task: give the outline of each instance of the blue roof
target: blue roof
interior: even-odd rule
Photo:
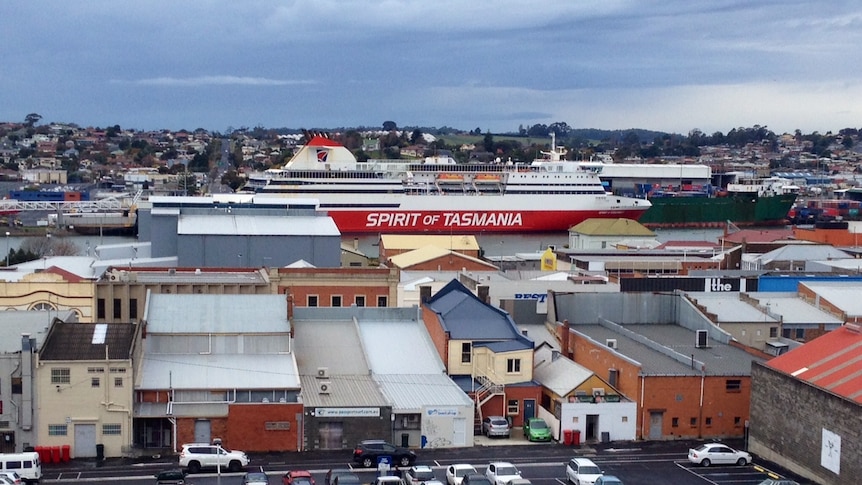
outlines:
[[[523,342],[515,340],[504,340],[506,341],[484,342],[473,342],[473,347],[484,347],[496,353],[523,350],[526,348],[533,348],[531,347],[525,347]]]
[[[507,312],[484,303],[462,284],[454,279],[424,303],[427,307],[438,315],[439,320],[450,339],[480,341],[495,351],[506,351],[529,349],[534,348],[534,342],[520,332]],[[490,347],[499,345],[499,350]]]

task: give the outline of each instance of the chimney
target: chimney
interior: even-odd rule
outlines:
[[[354,250],[358,250],[359,245],[359,241],[358,237],[354,237],[353,242],[353,248]]]
[[[477,289],[477,295],[480,300],[485,303],[489,303],[489,286],[485,285],[479,285]]]

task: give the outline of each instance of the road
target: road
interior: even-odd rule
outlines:
[[[454,463],[471,463],[483,474],[487,462],[499,460],[512,462],[520,469],[523,477],[529,479],[533,485],[567,485],[565,477],[565,465],[570,458],[575,456],[591,458],[607,475],[616,475],[627,485],[653,485],[666,483],[676,485],[755,485],[768,477],[767,472],[773,470],[780,474],[785,474],[772,464],[759,462],[745,467],[729,466],[703,468],[690,465],[685,458],[689,442],[670,442],[660,446],[652,446],[602,449],[570,448],[559,445],[488,446],[459,450],[420,450],[418,464],[433,466],[439,480],[445,482],[445,467]],[[50,464],[45,466],[43,483],[55,482],[69,484],[104,482],[119,484],[154,483],[153,475],[159,470],[174,467],[176,462],[165,459],[154,463],[96,467],[92,466],[68,467],[64,470],[52,469]],[[269,475],[271,485],[281,484],[283,473],[293,469],[306,469],[312,472],[317,484],[323,485],[325,472],[329,469],[350,467],[349,451],[276,454],[253,458],[247,471],[263,471]],[[242,481],[242,473],[224,473],[220,476],[213,472],[187,476],[187,483],[193,485],[239,485]],[[354,468],[364,483],[372,483],[377,471]],[[809,483],[792,476],[802,484]]]

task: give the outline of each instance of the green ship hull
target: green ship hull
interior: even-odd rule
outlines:
[[[736,225],[779,225],[786,224],[788,213],[797,198],[796,194],[786,194],[758,197],[754,195],[737,195],[718,197],[659,197],[651,198],[652,207],[641,216],[638,221],[648,227],[700,227],[719,226],[725,224],[729,221]]]

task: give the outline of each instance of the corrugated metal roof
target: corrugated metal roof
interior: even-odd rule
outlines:
[[[843,321],[831,314],[816,307],[810,303],[802,299],[795,293],[785,293],[755,292],[748,295],[758,301],[759,305],[767,307],[771,313],[780,315],[784,324],[810,324],[841,325]]]
[[[566,396],[580,385],[593,376],[593,372],[586,368],[557,353],[553,355],[548,349],[538,352],[534,359],[539,362],[534,368],[533,379],[560,396]]]
[[[756,258],[760,263],[765,264],[777,261],[794,261],[799,262],[819,260],[840,259],[848,259],[853,258],[849,254],[839,250],[830,245],[814,244],[790,244],[781,247],[761,255]]]
[[[189,294],[152,294],[147,315],[147,332],[159,334],[248,333],[288,332],[290,327],[287,317],[287,302],[284,295]]]
[[[359,329],[369,366],[373,374],[440,374],[445,372],[445,367],[430,339],[424,326],[415,320],[401,321],[359,320]]]
[[[435,374],[374,374],[373,379],[379,384],[383,394],[389,401],[396,412],[420,412],[423,407],[434,406],[472,406],[473,402],[461,388],[446,375],[442,373]]]
[[[73,312],[41,311],[7,311],[0,311],[0,348],[0,354],[17,352],[22,350],[22,334],[27,334],[36,339],[36,349],[40,348],[46,337],[52,321],[58,317],[65,322]]]
[[[766,366],[793,376],[800,380],[862,404],[862,336],[857,327],[843,326],[767,362]]]
[[[665,348],[682,356],[693,356],[694,360],[705,364],[707,376],[750,376],[752,360],[760,362],[766,360],[748,353],[744,350],[709,339],[709,348],[696,348],[696,332],[676,325],[664,324],[637,324],[622,326],[627,330],[643,336]],[[571,326],[573,330],[590,338],[603,346],[608,339],[617,339],[617,352],[641,364],[643,375],[679,375],[698,376],[702,373],[699,368],[694,368],[689,364],[685,364],[639,342],[624,334],[603,326],[591,324],[587,325],[580,324]]]
[[[390,263],[400,268],[405,268],[437,259],[448,256],[452,258],[468,261],[488,266],[490,269],[495,267],[486,261],[442,248],[434,246],[426,246],[421,248],[393,256],[389,260]]]
[[[656,237],[655,233],[636,221],[624,218],[612,219],[607,219],[591,218],[584,221],[569,229],[570,233],[571,232],[594,236],[627,236]]]
[[[326,379],[319,379],[312,375],[305,375],[301,376],[302,388],[301,396],[303,404],[307,407],[385,407],[391,405],[380,390],[378,385],[370,375],[352,375],[342,374],[340,375],[331,375]],[[328,389],[326,393],[320,393],[320,387],[325,382]]]
[[[141,376],[140,389],[185,389],[189,390],[206,389],[220,390],[225,389],[299,389],[299,378],[293,354],[262,354],[258,355],[242,354],[148,354],[143,357]]]
[[[334,222],[330,217],[318,216],[301,216],[229,215],[210,216],[206,215],[186,215],[182,214],[178,217],[177,230],[177,235],[226,235],[237,236],[241,235],[256,236],[301,236],[318,235],[341,236]]]
[[[862,286],[862,282],[855,281],[837,282],[809,282],[801,281],[800,284],[806,287],[823,299],[834,305],[849,316],[853,317],[862,315]]]
[[[311,321],[294,318],[295,353],[299,370],[302,375],[316,377],[318,368],[326,368],[331,375],[348,374],[370,375],[370,370],[360,343],[359,332],[352,320],[328,321]]]
[[[215,271],[209,271],[205,268],[197,271],[187,268],[182,269],[172,268],[165,268],[157,271],[149,270],[142,271],[136,270],[129,271],[129,276],[139,283],[193,284],[268,284],[267,280],[259,269],[242,269],[234,271],[219,270]],[[114,269],[122,271],[122,267]]]
[[[779,323],[776,318],[748,303],[740,300],[739,293],[708,292],[700,293],[693,292],[688,294],[698,305],[702,305],[708,312],[716,315],[719,323]]]
[[[108,358],[116,360],[127,360],[131,358],[131,351],[134,341],[137,324],[125,323],[97,324],[65,323],[57,321],[53,324],[46,339],[39,352],[40,361],[58,360],[63,361],[81,361],[104,360]]]
[[[523,349],[531,349],[534,345],[532,340],[521,334],[508,314],[501,310],[482,302],[457,280],[452,280],[426,303],[427,307],[438,314],[440,320],[452,339],[457,340],[472,340],[476,341],[489,340],[514,340],[521,343]]]
[[[416,249],[428,246],[435,246],[446,249],[459,250],[469,250],[478,251],[480,248],[476,237],[472,235],[401,235],[385,234],[380,236],[381,246],[387,249],[405,250],[406,249]]]

